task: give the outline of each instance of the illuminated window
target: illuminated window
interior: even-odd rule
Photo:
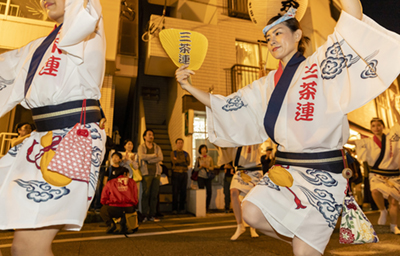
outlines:
[[[208,139],[206,116],[205,112],[198,112],[196,111],[194,115],[193,135],[193,139],[192,143],[193,147],[192,149],[193,157],[193,167],[199,154],[198,151],[200,145],[204,144],[207,146],[208,150],[208,155],[212,157],[214,162],[214,165],[216,165],[218,158],[218,154],[217,150],[214,145],[210,143]]]

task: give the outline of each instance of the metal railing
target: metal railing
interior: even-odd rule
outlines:
[[[260,67],[255,66],[251,66],[236,64],[230,69],[231,77],[231,84],[232,92],[235,92],[241,88],[242,88],[251,83],[259,78],[259,75]]]
[[[8,154],[7,153],[11,146],[11,143],[12,139],[13,139],[19,135],[16,133],[0,133],[0,158],[6,154]]]

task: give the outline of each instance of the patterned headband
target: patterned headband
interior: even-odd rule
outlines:
[[[290,7],[290,9],[281,17],[271,24],[266,26],[263,30],[263,34],[266,35],[266,34],[270,29],[276,25],[277,25],[289,19],[294,18],[295,18],[296,13],[297,9]]]

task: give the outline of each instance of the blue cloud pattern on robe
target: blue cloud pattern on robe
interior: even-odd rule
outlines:
[[[340,46],[344,44],[344,40],[340,41],[342,42],[337,42],[328,48],[325,54],[326,58],[322,61],[321,65],[322,79],[334,79],[336,76],[341,74],[344,68],[350,68],[354,64],[360,60],[360,56],[353,57],[353,54],[344,55]]]
[[[376,74],[378,62],[377,60],[371,60],[368,65],[362,73],[361,76],[362,79],[374,78],[377,77],[377,72]]]
[[[70,190],[69,189],[65,187],[57,188],[52,187],[52,186],[45,182],[34,180],[29,181],[25,181],[21,179],[16,179],[18,180],[14,180],[20,187],[25,188],[28,193],[27,196],[28,199],[33,200],[37,203],[46,202],[50,200],[57,200],[64,196],[69,194]]]
[[[241,98],[242,97],[236,96],[233,98],[231,98],[227,100],[227,105],[225,105],[221,108],[224,110],[228,112],[231,111],[235,111],[241,109],[242,107],[246,107],[248,105],[245,105]]]
[[[268,176],[266,174],[260,181],[257,185],[269,186],[267,187],[274,189],[278,191],[280,191],[280,190],[279,186],[278,186],[272,182]]]
[[[8,80],[7,80],[0,76],[0,91],[4,89],[9,85],[11,85],[14,81],[14,79]]]
[[[332,194],[325,190],[319,189],[315,189],[313,192],[302,186],[298,186],[301,190],[306,196],[310,204],[316,208],[320,212],[327,222],[329,227],[333,229],[335,228],[338,218],[342,210],[342,203],[338,204]]]
[[[96,146],[92,149],[92,157],[91,162],[95,167],[99,167],[101,163],[100,159],[101,161],[102,150]]]
[[[12,157],[16,157],[16,155],[17,155],[20,148],[22,147],[23,143],[21,143],[17,145],[12,148],[8,151],[8,155],[9,153]]]
[[[306,181],[314,185],[324,185],[328,187],[332,187],[337,186],[338,182],[327,172],[321,170],[315,169],[308,169],[306,172],[307,174],[304,173],[299,171],[298,172]]]
[[[96,169],[95,173],[90,172],[89,177],[89,183],[93,189],[94,190],[96,190],[96,188],[98,180],[99,175],[99,171],[100,170]]]

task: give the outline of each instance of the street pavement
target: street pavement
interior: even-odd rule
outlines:
[[[215,256],[224,255],[238,255],[242,256],[253,255],[292,255],[291,246],[284,242],[279,241],[261,234],[259,238],[251,238],[249,228],[235,241],[229,241],[236,228],[236,223],[233,213],[212,213],[202,218],[197,218],[190,215],[167,215],[159,223],[147,222],[140,225],[138,232],[127,237],[120,235],[110,235],[105,233],[106,227],[102,222],[85,224],[81,232],[61,232],[57,235],[53,244],[53,251],[56,256],[134,256],[152,256],[209,255]],[[373,225],[380,239],[380,243],[360,245],[345,245],[339,244],[339,232],[336,228],[327,247],[324,255],[389,255],[393,256],[400,255],[400,236],[389,233],[389,225],[381,226]],[[0,231],[0,249],[4,256],[9,256],[13,235],[13,231]],[[380,214],[377,212],[368,212],[367,216],[375,225]]]

